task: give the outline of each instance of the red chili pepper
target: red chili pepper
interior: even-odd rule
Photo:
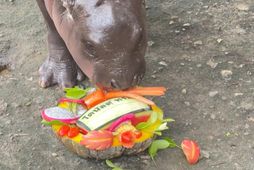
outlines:
[[[67,125],[65,125],[61,127],[58,132],[58,135],[62,137],[68,134],[68,133],[70,129],[71,128]]]
[[[79,128],[75,127],[74,127],[70,128],[70,129],[67,135],[69,138],[73,138],[77,136],[79,133]]]

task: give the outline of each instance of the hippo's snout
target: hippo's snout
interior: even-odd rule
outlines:
[[[94,74],[92,80],[94,83],[99,85],[105,88],[114,89],[126,89],[134,86],[139,85],[139,84],[143,78],[145,73],[145,66],[143,66],[137,71],[134,70],[136,69],[130,70],[130,71],[126,69],[126,70],[121,69],[121,70],[114,69],[114,71],[108,72],[104,70],[102,72],[97,70],[96,74]]]

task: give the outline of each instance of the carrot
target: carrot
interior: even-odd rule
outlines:
[[[146,95],[155,96],[160,96],[165,94],[166,88],[162,87],[134,87],[136,88],[132,88],[126,91],[126,92],[131,93],[132,93],[143,96],[148,96]]]
[[[106,100],[105,99],[104,93],[102,89],[97,89],[96,91],[88,95],[83,99],[85,104],[86,104],[87,108],[89,109],[94,106]]]
[[[108,92],[105,96],[106,101],[108,99],[120,97],[126,97],[133,98],[149,105],[155,105],[155,103],[150,100],[147,99],[143,97],[133,93],[129,93],[128,91],[124,92],[126,91],[116,91],[112,92]]]

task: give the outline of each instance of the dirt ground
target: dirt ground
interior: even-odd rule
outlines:
[[[169,149],[159,152],[156,158],[157,168],[145,153],[135,156],[118,158],[111,160],[126,169],[192,170],[216,169],[225,170],[254,170],[254,32],[254,0],[147,0],[147,23],[149,27],[149,48],[146,56],[148,67],[147,73],[142,85],[162,85],[168,88],[167,96],[153,99],[165,112],[166,116],[173,118],[177,121],[171,124],[171,129],[163,134],[172,138],[179,143],[185,138],[190,138],[195,140],[199,143],[202,150],[202,158],[197,165],[192,166],[188,165],[181,151],[177,149]],[[45,26],[41,15],[34,0],[0,0],[0,66],[0,116],[0,169],[67,169],[108,169],[104,161],[86,160],[78,157],[64,148],[53,135],[49,128],[41,126],[40,110],[54,105],[63,92],[57,87],[43,89],[38,86],[38,69],[47,55]],[[7,70],[5,66],[7,62]]]

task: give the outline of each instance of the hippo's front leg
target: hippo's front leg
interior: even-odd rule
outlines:
[[[64,42],[58,33],[55,27],[53,22],[47,12],[46,9],[44,2],[41,0],[37,0],[37,2],[40,8],[45,19],[48,31],[48,56],[46,60],[42,65],[39,70],[40,78],[39,82],[40,86],[44,87],[44,88],[57,84],[62,88],[75,86],[74,85],[76,84],[77,78],[82,79],[83,77],[81,73],[77,73],[79,69],[68,50]]]

